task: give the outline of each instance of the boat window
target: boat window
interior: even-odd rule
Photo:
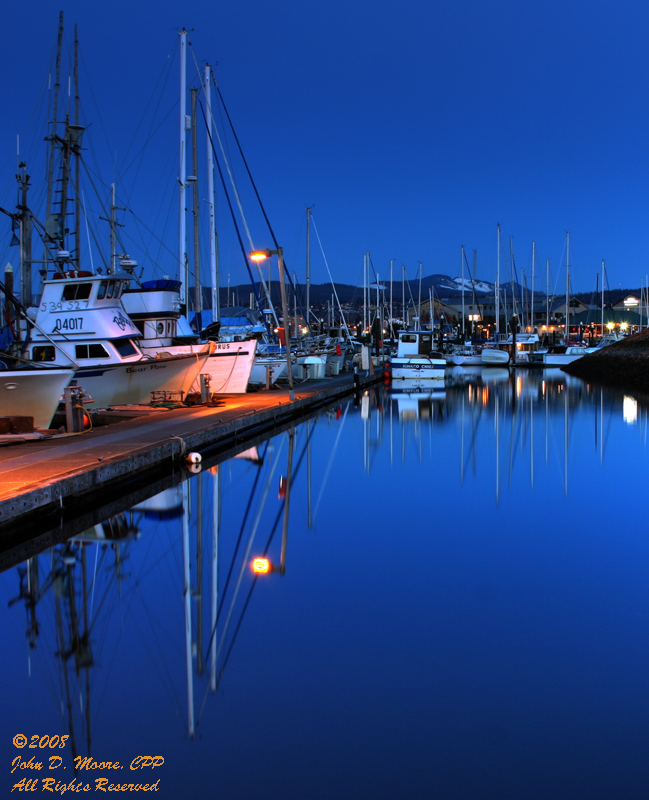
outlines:
[[[160,335],[164,334],[164,329],[165,327],[163,322],[158,322],[156,325],[156,333]]]
[[[107,358],[108,354],[104,347],[100,344],[93,343],[95,344],[79,344],[75,346],[75,358],[79,359],[94,358]]]
[[[167,336],[172,337],[176,335],[176,324],[175,320],[172,320],[167,322]]]
[[[138,354],[138,350],[130,339],[118,339],[114,340],[111,340],[111,342],[121,356],[125,357]]]
[[[109,281],[108,284],[107,293],[106,295],[109,299],[113,297],[115,289],[115,281]]]
[[[50,362],[55,360],[55,346],[34,346],[32,349],[32,361],[39,362]]]
[[[103,300],[106,295],[107,288],[108,284],[106,281],[102,281],[98,290],[97,297],[100,301],[102,298]]]
[[[402,342],[409,343],[415,343],[417,342],[417,338],[415,335],[411,334],[402,334],[401,339]]]
[[[63,292],[62,299],[66,301],[88,299],[90,296],[92,288],[92,283],[81,283],[77,284],[66,284],[63,288]]]

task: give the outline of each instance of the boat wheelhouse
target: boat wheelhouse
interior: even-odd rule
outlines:
[[[391,371],[393,380],[406,379],[443,379],[446,366],[446,360],[442,354],[433,349],[433,331],[425,331],[407,330],[399,332],[397,355],[390,358]]]
[[[95,407],[145,403],[150,401],[152,392],[172,392],[186,395],[203,367],[207,355],[147,357],[139,347],[140,332],[125,310],[121,299],[131,278],[128,274],[97,275],[81,271],[60,269],[52,278],[45,280],[38,310],[31,309],[30,319],[21,323],[22,355],[27,361],[48,366],[74,367],[74,379],[92,398]]]

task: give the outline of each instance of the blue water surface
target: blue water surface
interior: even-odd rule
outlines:
[[[449,372],[444,387],[368,393],[211,468],[131,510],[1,576],[3,664],[3,797],[22,779],[45,779],[88,784],[95,794],[97,777],[120,783],[157,783],[157,796],[303,800],[400,797],[453,799],[642,798],[648,797],[649,707],[649,552],[643,508],[648,428],[647,403],[641,398],[593,387],[554,371],[456,370]],[[16,748],[14,735],[69,736],[64,747]],[[123,769],[74,770],[74,757],[87,755],[99,762],[117,761]],[[10,770],[15,757],[44,761],[44,770]],[[163,756],[159,767],[130,770],[136,756]],[[266,554],[275,571],[255,577],[249,564]],[[52,754],[62,756],[62,765],[46,770]],[[214,628],[214,581],[219,620]]]

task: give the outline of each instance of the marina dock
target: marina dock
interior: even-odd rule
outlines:
[[[224,453],[233,453],[319,412],[325,406],[381,380],[381,375],[346,374],[301,385],[295,389],[295,399],[291,400],[288,388],[236,395],[215,396],[214,404],[175,409],[147,409],[118,423],[95,428],[81,434],[65,434],[0,448],[0,532],[4,554],[0,556],[0,570],[19,557],[27,557],[34,547],[50,546],[57,527],[65,517],[78,518],[77,527],[92,525],[100,507],[109,513],[142,499],[144,485],[148,495],[187,478],[186,456],[191,452],[201,452],[204,467],[223,459]],[[180,477],[172,475],[179,465],[184,474]],[[9,555],[7,548],[20,551]]]

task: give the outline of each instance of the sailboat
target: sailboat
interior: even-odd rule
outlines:
[[[128,312],[136,323],[142,335],[141,345],[143,354],[154,357],[176,355],[206,356],[200,372],[208,376],[210,393],[245,393],[251,378],[251,372],[255,358],[257,342],[253,337],[242,341],[200,340],[199,332],[193,332],[181,311],[187,300],[188,280],[185,227],[185,195],[188,185],[194,185],[195,222],[194,239],[198,237],[198,175],[186,176],[186,140],[187,126],[186,103],[186,58],[187,30],[180,31],[180,139],[179,194],[179,280],[165,279],[145,282],[141,287],[132,287],[125,291],[123,301]],[[203,87],[208,111],[208,125],[207,146],[210,207],[213,207],[211,119],[211,67],[206,67]],[[212,281],[217,284],[213,215],[213,211],[210,216],[210,254]],[[194,93],[191,118],[192,122],[194,165],[197,166],[196,111]],[[196,295],[199,307],[201,294],[199,278],[198,248],[195,248]],[[218,322],[218,299],[214,288],[212,292],[214,317]],[[191,389],[197,392],[201,390],[197,379]]]

